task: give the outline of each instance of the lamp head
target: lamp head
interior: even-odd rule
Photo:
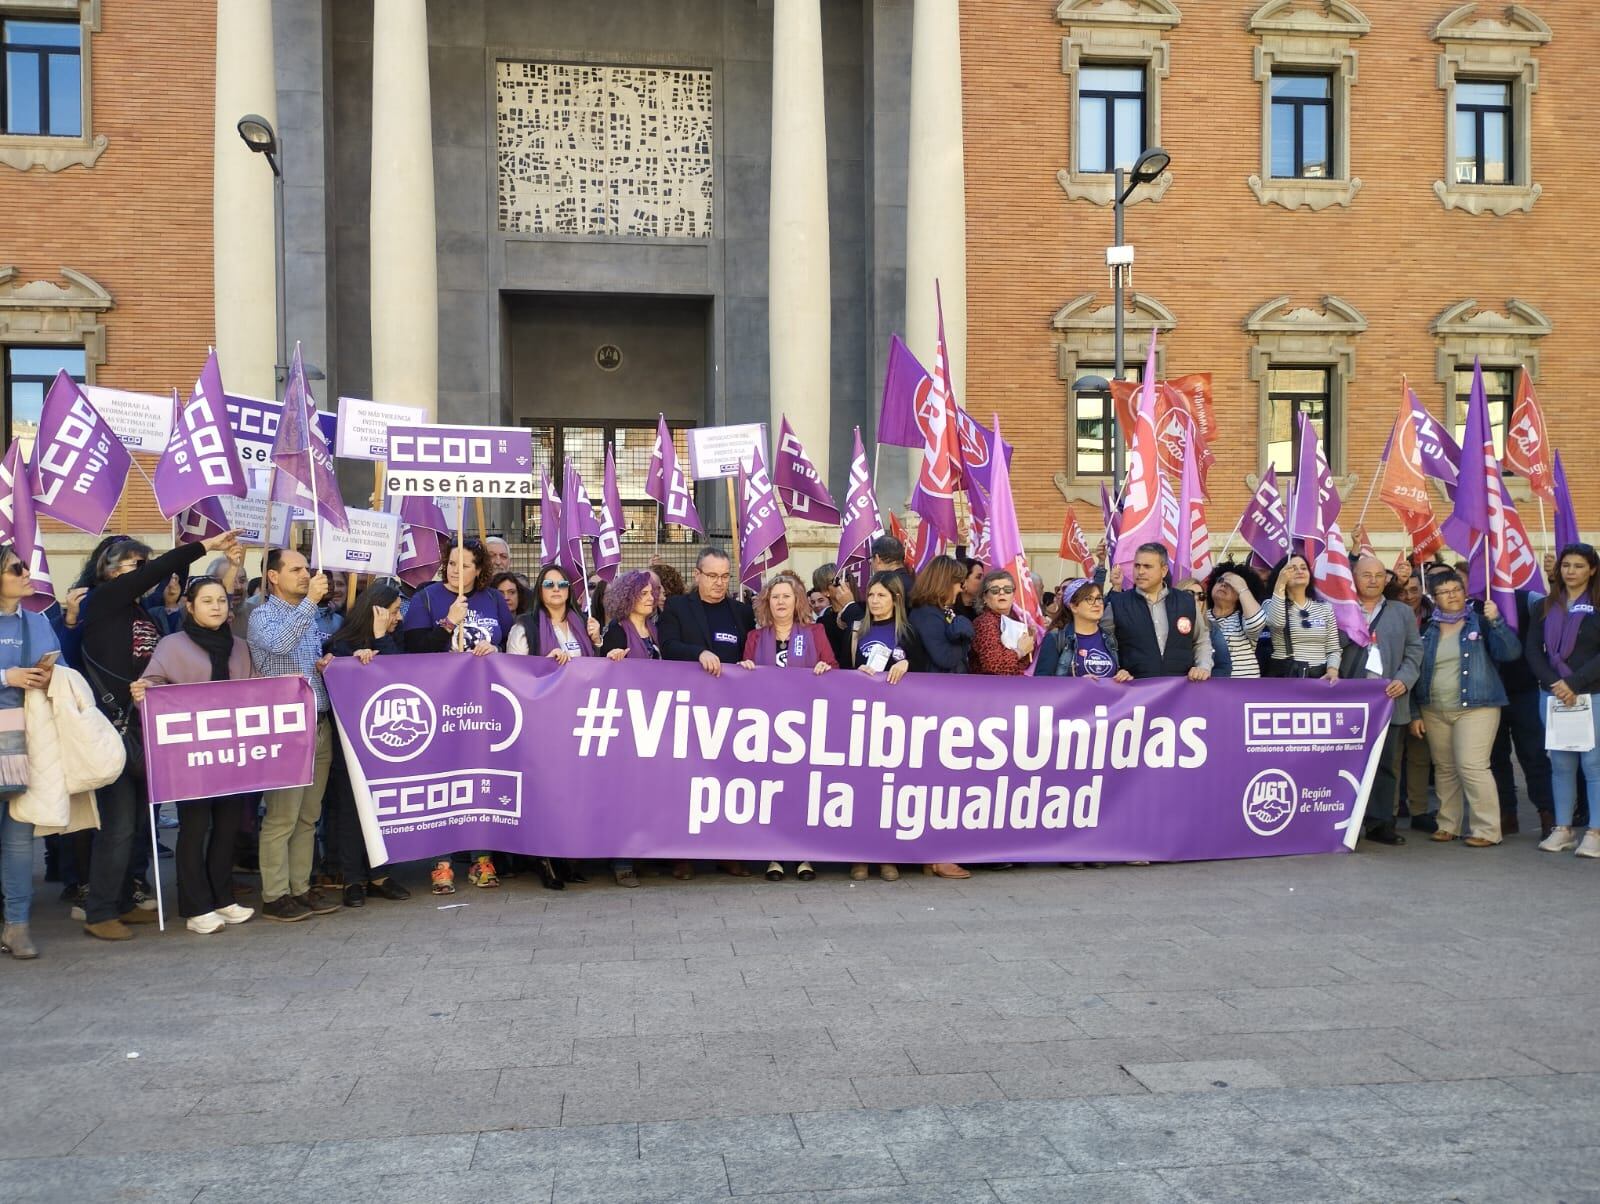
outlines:
[[[1146,149],[1135,162],[1132,172],[1131,181],[1133,185],[1155,181],[1170,165],[1171,155],[1159,146]]]
[[[1091,374],[1078,378],[1073,385],[1073,392],[1078,393],[1105,393],[1110,391],[1110,381],[1104,376]]]
[[[272,125],[265,118],[255,114],[248,114],[238,119],[237,129],[244,143],[254,152],[270,155],[274,154],[277,148],[276,136]]]

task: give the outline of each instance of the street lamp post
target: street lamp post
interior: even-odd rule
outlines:
[[[1132,166],[1131,179],[1120,165],[1114,170],[1114,245],[1107,250],[1107,264],[1113,270],[1114,302],[1114,380],[1121,381],[1125,370],[1125,325],[1124,298],[1125,280],[1131,278],[1133,248],[1124,243],[1124,209],[1126,201],[1139,186],[1157,179],[1170,166],[1170,155],[1159,147],[1151,147],[1143,152]],[[1113,491],[1119,498],[1125,469],[1125,450],[1122,436],[1113,413],[1111,417]]]
[[[237,128],[242,140],[251,151],[265,156],[274,176],[275,254],[276,323],[276,352],[275,379],[280,395],[287,376],[289,359],[287,345],[284,176],[280,166],[281,146],[272,124],[263,116],[248,114],[237,121]]]

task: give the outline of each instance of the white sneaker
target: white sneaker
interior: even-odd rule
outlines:
[[[85,908],[81,905],[75,905],[70,908],[69,915],[73,921],[82,922],[86,922],[86,913]]]
[[[1538,846],[1541,851],[1554,852],[1562,852],[1573,848],[1578,842],[1576,834],[1573,828],[1568,826],[1556,826],[1552,830],[1550,835]]]
[[[251,919],[255,913],[254,909],[237,904],[231,904],[216,910],[214,914],[220,916],[229,925],[241,924]]]
[[[192,932],[199,934],[210,934],[220,930],[226,925],[226,921],[218,912],[214,911],[202,915],[191,917],[186,920],[186,927]]]
[[[1576,856],[1595,859],[1600,859],[1600,829],[1590,828],[1586,833],[1576,852]]]

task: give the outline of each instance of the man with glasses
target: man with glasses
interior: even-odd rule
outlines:
[[[732,563],[725,550],[709,545],[699,552],[693,579],[693,593],[669,598],[659,624],[660,643],[665,660],[698,662],[705,671],[715,677],[720,676],[724,665],[737,663],[741,659],[747,633],[755,627],[752,606],[729,596]]]
[[[1115,636],[1121,665],[1136,678],[1187,676],[1192,682],[1208,680],[1214,663],[1212,645],[1201,626],[1195,597],[1187,591],[1168,589],[1168,554],[1163,544],[1149,543],[1139,546],[1133,564],[1134,590],[1116,590],[1108,596],[1102,628]]]

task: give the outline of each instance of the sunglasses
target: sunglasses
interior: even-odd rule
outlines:
[[[570,587],[570,582],[564,578],[557,580],[548,580],[541,583],[543,589],[550,590],[566,589]]]
[[[1011,586],[991,586],[985,592],[992,595],[1009,595],[1014,594],[1015,588]]]
[[[1312,625],[1308,610],[1302,610],[1299,612],[1300,626],[1305,629],[1309,629]]]
[[[29,569],[21,560],[14,560],[3,570],[6,574],[18,577],[24,577],[29,575]]]

